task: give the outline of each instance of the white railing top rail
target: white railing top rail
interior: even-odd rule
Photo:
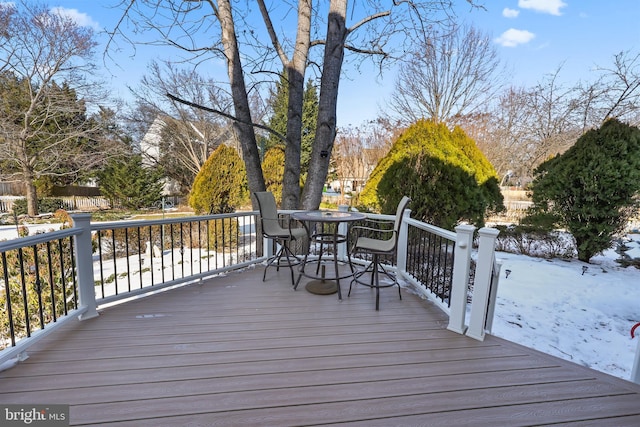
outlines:
[[[456,240],[456,233],[430,224],[428,224],[418,220],[410,218],[406,218],[405,221],[407,224],[420,229],[442,237],[455,242]]]
[[[244,216],[258,215],[259,211],[238,211],[233,213],[186,216],[170,218],[149,219],[139,220],[130,220],[103,222],[92,222],[91,227],[92,231],[122,228],[141,227],[145,227],[157,225],[172,224],[196,221],[203,221]]]
[[[80,230],[73,228],[66,229],[42,233],[30,236],[23,237],[6,241],[0,242],[0,252],[4,252],[48,242],[73,236],[80,234]]]

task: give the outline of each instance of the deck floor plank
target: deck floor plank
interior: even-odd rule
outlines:
[[[308,294],[302,285],[296,292],[291,289],[288,271],[272,272],[263,283],[261,267],[218,277],[100,310],[100,316],[83,322],[71,322],[33,346],[26,361],[0,374],[0,402],[26,404],[71,404],[71,425],[172,426],[204,425],[219,426],[355,425],[370,426],[434,425],[515,426],[567,423],[571,425],[637,426],[640,419],[640,386],[538,352],[490,335],[483,343],[446,330],[447,316],[433,304],[404,290],[402,301],[393,288],[381,292],[381,311],[374,311],[374,294],[366,287],[356,287],[347,299],[348,286],[342,285],[344,299]]]

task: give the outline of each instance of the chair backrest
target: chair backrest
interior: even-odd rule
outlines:
[[[254,192],[260,213],[263,234],[270,235],[275,235],[282,234],[282,229],[280,225],[275,198],[271,192]]]
[[[399,203],[397,208],[394,226],[395,235],[398,236],[404,212],[411,200],[408,196],[404,196],[403,197]]]

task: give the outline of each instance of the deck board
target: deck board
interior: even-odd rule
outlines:
[[[394,289],[382,290],[380,312],[374,310],[375,296],[367,287],[356,287],[350,298],[346,297],[348,286],[343,286],[343,302],[334,295],[311,295],[302,288],[292,291],[288,271],[271,272],[263,284],[261,267],[219,277],[100,310],[99,318],[70,323],[35,345],[26,361],[0,374],[0,402],[28,404],[71,404],[71,425],[150,426],[210,425],[215,426],[358,425],[367,426],[440,425],[509,426],[552,424],[638,426],[640,419],[640,386],[627,382],[492,336],[482,343],[446,330],[447,318],[435,305],[404,290],[401,301]]]

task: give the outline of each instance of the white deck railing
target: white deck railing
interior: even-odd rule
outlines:
[[[0,243],[0,253],[3,257],[10,251],[33,247],[65,237],[73,240],[73,248],[74,284],[77,279],[77,308],[58,316],[28,337],[21,338],[0,352],[0,367],[5,362],[25,358],[28,347],[66,322],[96,317],[100,306],[213,276],[229,270],[242,268],[265,261],[266,256],[259,252],[255,218],[258,212],[238,212],[230,214],[143,221],[91,223],[89,214],[72,215],[74,226],[70,229]],[[395,268],[400,278],[412,285],[449,315],[448,329],[482,341],[489,321],[487,317],[492,311],[492,295],[497,287],[494,263],[494,249],[497,230],[485,228],[479,230],[479,242],[472,296],[469,290],[475,227],[467,225],[458,226],[454,233],[409,218],[407,212],[401,228]],[[11,277],[0,268],[1,292],[9,293]],[[442,282],[435,292],[425,280]],[[385,215],[370,215],[379,219],[394,219]],[[426,277],[418,274],[417,268],[430,273]],[[267,254],[272,245],[267,242],[263,245]],[[3,326],[14,319],[3,319]],[[468,301],[471,301],[470,316],[467,309]]]

